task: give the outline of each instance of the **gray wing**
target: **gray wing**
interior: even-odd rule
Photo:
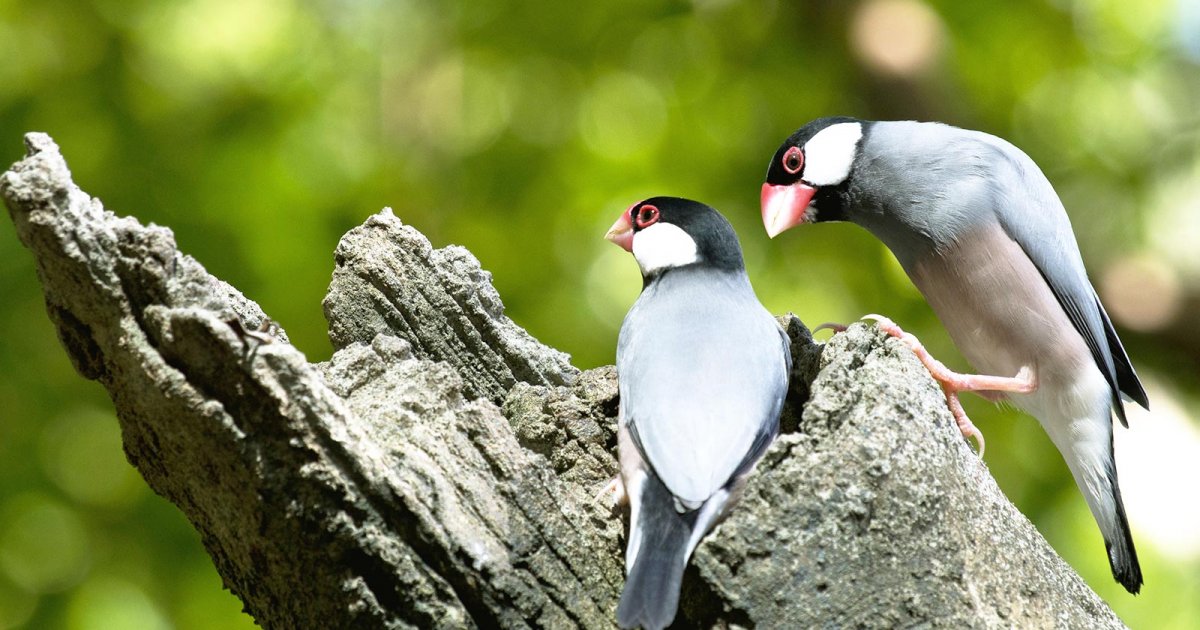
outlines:
[[[789,389],[792,364],[791,339],[783,328],[776,326],[775,328],[778,333],[784,360],[782,389],[777,392],[779,404],[771,413],[772,422],[769,427],[760,430],[741,463],[730,477],[735,478],[749,473],[757,462],[765,453],[778,435],[778,423],[783,401],[786,397]]]
[[[1088,277],[1065,210],[1048,180],[1032,160],[1017,148],[997,138],[980,134],[998,152],[997,170],[993,175],[992,206],[1003,229],[1025,252],[1040,272],[1078,332],[1082,336],[1098,366],[1113,390],[1113,407],[1122,423],[1127,424],[1120,392],[1145,408],[1149,408],[1146,393]]]
[[[777,323],[755,299],[746,282],[748,297],[729,291],[680,290],[643,294],[624,322],[618,347],[618,368],[622,415],[642,455],[672,494],[689,504],[702,502],[756,462],[778,433],[778,418],[787,388],[790,353]]]

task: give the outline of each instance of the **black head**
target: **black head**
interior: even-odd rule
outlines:
[[[771,237],[799,223],[816,221],[843,220],[843,194],[848,185],[863,139],[869,131],[870,122],[838,115],[814,120],[793,133],[776,151],[769,165],[761,197],[764,224]]]
[[[634,204],[626,210],[609,231],[605,237],[634,254],[645,277],[649,277],[670,269],[694,265],[736,271],[744,268],[741,249],[735,232],[725,217],[712,207],[695,201],[673,197],[654,197]]]
[[[843,123],[862,123],[863,121],[850,117],[842,116],[833,116],[814,120],[806,124],[788,137],[776,152],[768,168],[765,181],[770,184],[777,185],[789,185],[802,179],[804,175],[805,159],[805,144],[820,132],[833,125]],[[790,152],[792,153],[791,159],[784,159]]]

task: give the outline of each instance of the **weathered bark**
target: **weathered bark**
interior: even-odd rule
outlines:
[[[622,578],[623,515],[592,499],[614,473],[615,373],[611,367],[581,372],[508,320],[487,272],[462,248],[436,249],[386,209],[346,235],[337,249],[333,284],[324,304],[336,353],[328,363],[310,365],[281,332],[261,335],[262,309],[177,250],[170,230],[115,216],[75,186],[55,144],[44,134],[27,135],[28,156],[0,178],[0,188],[20,237],[36,258],[49,313],[79,373],[106,386],[118,411],[127,455],[153,489],[176,504],[197,528],[223,579],[259,623],[268,627],[611,627]],[[957,434],[936,386],[906,348],[869,327],[857,324],[825,345],[815,344],[799,320],[788,317],[796,363],[783,434],[760,465],[738,510],[698,549],[685,580],[680,626],[889,627],[929,624],[953,627],[1121,627],[1121,623],[1003,496],[982,463]]]

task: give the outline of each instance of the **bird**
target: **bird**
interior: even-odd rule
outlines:
[[[994,401],[1004,399],[1037,418],[1063,457],[1102,532],[1113,577],[1133,595],[1140,591],[1143,579],[1119,488],[1113,448],[1113,414],[1128,428],[1122,395],[1148,410],[1147,395],[1087,275],[1066,210],[1047,177],[1028,155],[1000,137],[935,122],[871,121],[841,116],[812,120],[785,140],[771,159],[760,196],[764,227],[771,238],[800,223],[850,221],[868,230],[888,247],[936,314],[959,350],[979,374],[956,374],[931,358],[914,338],[886,320],[883,329],[908,341],[942,386],[965,436],[973,427],[957,405],[956,391],[975,391]]]
[[[749,281],[736,233],[724,216],[706,204],[676,197],[655,197],[631,205],[606,233],[606,238],[634,255],[643,277],[642,291],[622,322],[616,351],[619,395],[618,444],[621,490],[631,505],[626,554],[627,579],[616,612],[620,627],[665,628],[676,616],[683,573],[696,544],[733,508],[749,475],[778,434],[780,413],[788,387],[791,364],[790,341],[781,326],[759,301]]]

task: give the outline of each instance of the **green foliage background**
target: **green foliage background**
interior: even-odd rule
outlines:
[[[512,318],[586,368],[612,362],[619,321],[641,287],[633,261],[600,237],[628,203],[660,193],[699,198],[723,210],[739,231],[759,295],[774,312],[794,311],[811,325],[881,311],[916,333],[952,366],[966,368],[928,308],[883,247],[854,225],[805,226],[769,242],[762,232],[756,200],[767,160],[783,137],[810,118],[839,113],[864,117],[933,119],[996,133],[1023,148],[1046,170],[1067,204],[1094,280],[1134,258],[1169,280],[1177,299],[1170,318],[1121,332],[1135,362],[1185,438],[1142,448],[1165,455],[1140,461],[1158,502],[1138,513],[1125,487],[1148,584],[1142,596],[1130,597],[1111,581],[1099,535],[1059,456],[1032,418],[971,399],[967,408],[988,437],[987,461],[1007,494],[1130,625],[1149,629],[1200,626],[1200,542],[1185,548],[1159,529],[1197,528],[1195,465],[1176,475],[1177,452],[1200,459],[1193,415],[1197,412],[1199,229],[1200,9],[1194,0],[1082,0],[807,2],[717,0],[590,2],[363,0],[0,0],[0,155],[6,165],[22,156],[21,133],[46,130],[60,143],[78,183],[116,212],[173,228],[181,248],[263,305],[312,361],[331,354],[320,309],[339,235],[385,205],[440,245],[465,244],[492,273]],[[32,261],[9,228],[0,230],[0,628],[232,628],[252,625],[218,578],[193,531],[174,507],[152,494],[123,458],[113,410],[102,389],[74,374],[46,317]],[[917,46],[917,64],[887,70],[911,46]],[[1136,416],[1130,434],[1150,435],[1153,417]]]

